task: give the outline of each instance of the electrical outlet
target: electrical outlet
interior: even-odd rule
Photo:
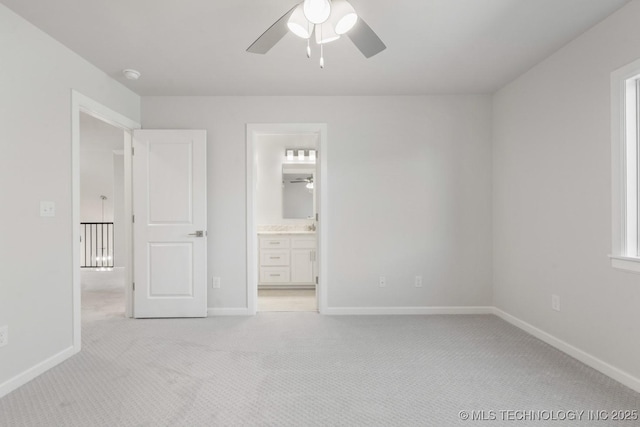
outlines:
[[[55,202],[49,201],[41,201],[40,204],[40,216],[43,217],[54,217],[55,215]]]
[[[560,311],[560,297],[557,295],[553,294],[551,300],[551,305],[552,309],[559,312]]]
[[[8,326],[5,325],[0,327],[0,347],[2,347],[8,344]]]
[[[221,278],[219,277],[213,277],[212,280],[212,288],[215,289],[220,289],[221,287]]]
[[[386,287],[386,277],[382,276],[380,276],[379,279],[379,287]]]
[[[423,285],[422,276],[415,276],[414,285],[416,287],[423,287]]]

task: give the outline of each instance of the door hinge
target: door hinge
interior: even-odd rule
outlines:
[[[131,151],[132,156],[135,155],[135,149],[132,145],[132,153]]]
[[[315,216],[316,222],[320,221],[319,220],[319,215],[317,212]]]
[[[319,280],[317,275],[315,278],[315,281],[316,285],[319,284]]]
[[[135,223],[135,215],[132,215],[132,223]]]
[[[133,286],[132,287],[133,291],[135,291],[135,282],[133,282]]]

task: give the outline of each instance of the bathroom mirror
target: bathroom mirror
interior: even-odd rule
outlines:
[[[307,172],[303,171],[287,171],[283,170],[283,219],[312,219],[314,216],[314,197],[315,185],[314,181],[315,175],[313,169]]]

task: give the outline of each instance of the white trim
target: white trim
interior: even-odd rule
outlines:
[[[324,314],[331,315],[459,315],[482,314],[493,314],[493,307],[489,306],[453,306],[431,307],[423,306],[425,307],[330,307],[326,309]]]
[[[611,266],[614,268],[624,270],[635,273],[640,273],[640,258],[636,258],[619,256],[609,255],[609,257],[611,260]]]
[[[208,307],[207,312],[208,316],[249,316],[255,313],[250,313],[249,309],[245,307],[235,308],[216,308]]]
[[[6,395],[32,380],[43,373],[59,364],[72,356],[78,352],[72,345],[64,350],[39,363],[23,372],[6,381],[0,385],[0,398]]]
[[[109,124],[125,131],[124,141],[125,195],[125,218],[130,218],[132,214],[131,199],[131,130],[141,128],[140,124],[86,96],[74,90],[71,90],[71,131],[72,217],[72,272],[73,306],[73,346],[76,352],[81,350],[81,290],[80,267],[80,230],[78,225],[80,221],[80,112],[84,112]],[[125,231],[125,246],[128,252],[125,261],[127,283],[132,283],[133,266],[131,260],[131,225],[129,221],[125,221],[126,226]],[[125,286],[127,302],[126,310],[128,315],[132,313],[132,301],[131,290],[130,286]]]
[[[319,147],[317,147],[317,160],[315,164],[319,165],[318,212],[320,219],[317,232],[318,240],[318,250],[319,282],[316,288],[318,299],[318,310],[323,315],[327,309],[328,293],[328,232],[329,228],[328,213],[328,179],[327,175],[328,163],[328,148],[327,123],[276,123],[256,124],[248,123],[246,127],[246,180],[247,266],[247,305],[249,314],[254,316],[257,312],[257,285],[258,281],[257,232],[255,221],[255,211],[254,200],[256,184],[254,139],[256,135],[277,135],[313,133],[319,135]]]
[[[640,393],[640,380],[628,373],[623,371],[572,345],[532,325],[509,314],[494,306],[493,310],[495,315],[561,351],[609,377]]]
[[[627,80],[640,75],[640,60],[637,60],[612,72],[610,77],[611,105],[611,152],[612,194],[611,198],[612,204],[612,255],[617,259],[627,258],[627,233],[626,226],[627,222],[626,165],[626,130],[625,117],[626,111],[625,102],[627,90]],[[636,271],[632,264],[621,262],[614,262],[612,257],[612,267],[626,269],[629,265],[631,271]]]

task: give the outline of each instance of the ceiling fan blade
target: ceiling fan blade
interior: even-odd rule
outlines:
[[[262,54],[267,53],[277,42],[281,40],[288,31],[287,23],[290,16],[293,12],[297,5],[292,8],[272,25],[252,44],[246,49],[248,52]]]
[[[356,24],[347,34],[350,39],[363,54],[367,59],[386,49],[386,45],[382,41],[363,19],[359,17]]]

